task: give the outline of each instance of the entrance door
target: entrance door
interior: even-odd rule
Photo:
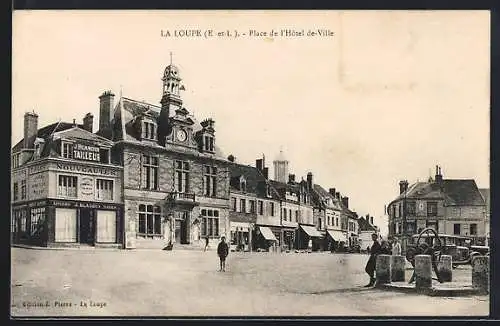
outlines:
[[[181,244],[186,244],[188,243],[187,238],[187,220],[185,217],[182,221],[181,219],[181,229],[180,238]]]
[[[94,232],[95,228],[94,221],[93,210],[85,208],[81,208],[80,211],[80,243],[90,244],[94,244]]]
[[[175,234],[175,242],[177,243],[181,243],[181,221],[180,219],[176,219],[175,222],[175,226],[174,230]]]

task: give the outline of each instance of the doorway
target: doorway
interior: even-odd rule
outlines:
[[[175,242],[179,244],[189,244],[189,212],[185,211],[177,211],[176,214],[174,233],[175,237]]]
[[[79,236],[80,243],[85,244],[94,244],[95,236],[94,238],[95,231],[94,214],[94,210],[86,208],[82,208],[80,211],[80,223],[79,232],[80,238]]]

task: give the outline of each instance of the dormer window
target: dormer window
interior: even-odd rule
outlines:
[[[61,155],[63,158],[72,159],[73,157],[73,143],[63,142],[61,144]]]
[[[204,147],[203,147],[205,151],[214,152],[214,139],[213,137],[209,135],[205,135],[204,137],[203,144],[204,142]]]
[[[143,121],[142,135],[142,139],[151,140],[157,140],[157,128],[156,124],[150,121]]]
[[[42,145],[44,144],[44,140],[39,138],[35,140],[34,147],[35,151],[34,152],[34,156],[35,158],[39,158],[41,154]]]
[[[245,179],[243,178],[241,178],[240,181],[240,189],[242,192],[246,192],[247,184]]]

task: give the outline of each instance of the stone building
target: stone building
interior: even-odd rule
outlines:
[[[12,211],[11,234],[13,242],[52,247],[59,246],[76,246],[85,245],[122,247],[123,241],[122,168],[114,162],[111,152],[113,142],[92,133],[93,115],[87,114],[83,120],[83,124],[59,122],[38,129],[38,115],[34,113],[26,113],[24,117],[24,138],[12,148],[11,185],[11,207]]]
[[[160,248],[170,244],[192,246],[202,246],[206,237],[215,244],[221,236],[229,237],[229,186],[230,182],[229,163],[216,144],[214,121],[209,118],[199,122],[185,107],[180,93],[184,88],[179,69],[170,63],[163,72],[163,90],[159,106],[121,96],[114,106],[114,94],[105,91],[100,97],[99,134],[110,139],[115,143],[113,150],[123,166],[123,179],[125,218],[125,248]]]
[[[232,249],[240,250],[259,250],[257,249],[269,250],[278,245],[281,238],[280,207],[279,196],[277,192],[270,184],[268,180],[268,170],[265,166],[265,160],[264,158],[256,160],[256,167],[234,163],[230,165],[230,172],[231,176],[230,187],[230,209],[229,213],[231,236],[230,235]]]
[[[373,221],[373,217],[367,214],[365,217],[361,216],[358,220],[358,235],[359,233],[358,243],[361,249],[361,250],[365,250],[372,245],[373,241],[372,238],[372,234],[379,234],[378,228],[374,225]]]
[[[487,209],[485,200],[473,179],[444,179],[440,167],[436,166],[435,179],[430,178],[427,182],[417,182],[411,185],[405,180],[399,182],[399,195],[388,204],[387,211],[389,218],[389,235],[404,235],[403,225],[406,220],[406,235],[417,234],[426,227],[434,228],[438,233],[443,234],[468,237],[479,243],[484,242],[487,230]]]
[[[341,206],[339,200],[335,197],[336,192],[336,188],[331,188],[327,191],[317,183],[313,185],[312,199],[314,206],[313,211],[315,223],[318,230],[323,235],[323,240],[321,249],[333,251],[347,243],[346,234],[342,231],[341,224]]]

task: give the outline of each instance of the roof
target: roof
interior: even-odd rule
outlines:
[[[488,209],[490,208],[490,189],[488,188],[480,188],[479,190],[483,198]]]
[[[370,224],[364,217],[360,217],[358,220],[359,231],[377,231],[376,227],[375,226]]]
[[[36,138],[41,138],[47,140],[49,136],[53,133],[66,130],[75,127],[75,124],[71,123],[63,122],[58,122],[46,126],[38,130],[37,134],[29,139],[29,144],[28,148],[33,148],[34,142]],[[24,148],[23,143],[25,142],[23,137],[12,149],[13,152],[17,152]],[[76,124],[76,126],[83,129],[83,124]]]
[[[333,200],[332,201],[333,206],[340,208],[339,200],[336,198],[321,186],[318,184],[314,184],[313,187],[313,194],[312,198],[314,202],[317,206],[325,207],[326,205],[325,201],[329,199]]]
[[[115,141],[123,140],[130,143],[143,144],[143,143],[135,137],[132,125],[135,119],[140,116],[145,116],[150,117],[155,120],[160,117],[161,108],[160,106],[145,102],[136,100],[122,96],[119,100],[114,110],[113,118],[111,122],[111,126],[106,130],[99,130],[98,134]],[[180,152],[186,151],[186,153],[194,151],[181,146],[169,144],[162,146],[158,144],[151,144],[152,147],[165,148],[173,147],[170,149]],[[202,126],[192,114],[188,114],[187,118],[193,122],[193,135],[202,130]],[[226,157],[219,147],[215,144],[214,148],[217,159],[227,161]],[[172,118],[177,114],[174,112],[169,112],[169,118]],[[201,153],[197,152],[201,155],[214,156],[213,154]]]
[[[485,205],[485,200],[482,195],[473,179],[444,179],[441,183],[437,182],[418,182],[410,186],[406,192],[404,192],[394,199],[393,202],[404,198],[411,199],[444,199],[445,205],[472,206],[481,205]]]
[[[229,168],[231,177],[230,186],[232,190],[239,190],[239,179],[242,175],[246,181],[246,192],[253,193],[260,197],[267,197],[267,185],[271,186],[271,198],[279,200],[279,195],[278,193],[271,184],[270,181],[266,179],[259,169],[255,167],[232,162],[229,164]]]
[[[301,190],[301,184],[303,189],[305,189],[306,188],[302,186],[305,184],[305,181],[289,183],[285,183],[273,180],[269,180],[269,184],[270,183],[272,187],[274,187],[279,195],[281,200],[285,200],[286,198],[286,194],[287,190],[288,192],[299,193]]]

